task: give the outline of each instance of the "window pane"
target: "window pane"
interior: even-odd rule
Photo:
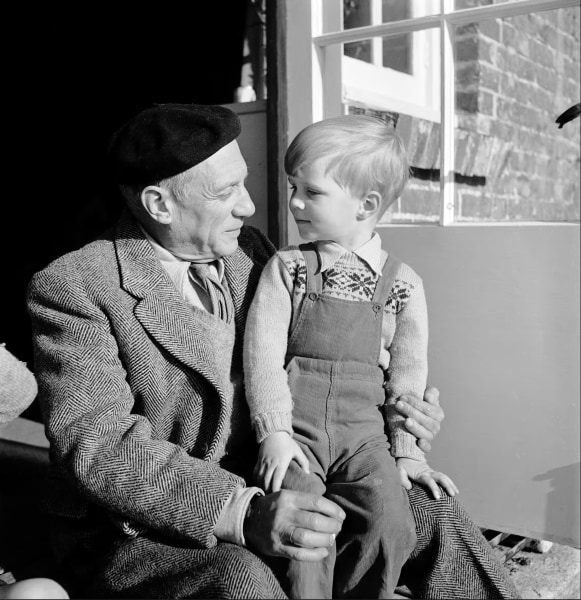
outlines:
[[[371,13],[371,0],[344,0],[344,29],[350,29],[370,25],[372,24]],[[344,46],[344,55],[367,62],[371,62],[371,40],[364,40],[362,41],[346,43]]]
[[[384,23],[394,22],[416,17],[431,15],[439,13],[440,7],[440,0],[381,0],[381,21]]]
[[[410,18],[411,16],[411,3],[407,0],[382,0],[382,22],[385,23],[398,21]]]
[[[461,222],[480,221],[577,221],[580,216],[580,118],[575,118],[559,128],[555,121],[560,114],[581,100],[580,75],[579,7],[573,7],[502,19],[490,20],[458,27],[456,38],[456,107],[457,121],[455,166],[456,180],[456,220]]]
[[[345,55],[342,61],[342,78],[343,100],[353,104],[361,104],[371,108],[407,114],[434,121],[440,121],[440,105],[439,41],[440,35],[438,28],[409,33],[409,55],[411,62],[405,71],[383,66],[381,61],[364,62]],[[374,49],[380,44],[390,40],[389,36],[367,40]]]
[[[365,26],[395,22],[438,12],[439,0],[343,0],[343,26],[344,30]],[[412,34],[402,34],[371,40],[366,40],[355,42],[349,42],[344,45],[344,55],[373,64],[390,68],[402,73],[412,74],[414,65],[414,48]]]
[[[395,36],[389,37],[383,39],[383,66],[391,68],[400,72],[412,74],[412,38],[411,34],[404,34]],[[386,23],[411,18],[411,6],[409,1],[402,2],[402,0],[382,0],[382,22]]]

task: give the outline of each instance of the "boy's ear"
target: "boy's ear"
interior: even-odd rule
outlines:
[[[378,215],[380,211],[382,202],[382,198],[380,194],[375,191],[371,191],[364,196],[360,201],[360,205],[358,215],[362,220],[370,218]]]

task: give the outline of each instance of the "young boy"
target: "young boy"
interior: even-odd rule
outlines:
[[[451,497],[459,492],[450,478],[430,468],[413,435],[406,432],[402,417],[391,407],[403,393],[421,397],[426,386],[428,332],[426,303],[421,278],[411,269],[381,248],[381,239],[374,229],[386,209],[400,196],[408,180],[409,167],[403,145],[391,126],[379,119],[360,115],[350,115],[319,121],[302,130],[288,148],[284,163],[292,191],[290,208],[302,238],[309,243],[282,248],[265,267],[247,318],[244,350],[246,391],[252,421],[260,447],[254,477],[270,493],[283,488],[318,492],[339,504],[348,515],[328,557],[321,562],[289,561],[286,574],[291,598],[392,597],[402,567],[415,545],[415,527],[404,488],[411,488],[410,479],[428,486],[437,499],[440,484]],[[300,527],[290,532],[290,544],[299,539]]]

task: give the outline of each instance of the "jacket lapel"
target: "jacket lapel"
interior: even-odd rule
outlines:
[[[185,365],[203,375],[220,391],[219,383],[220,378],[216,372],[215,350],[213,340],[209,338],[204,329],[199,327],[190,309],[164,270],[149,243],[131,216],[125,213],[120,222],[115,237],[115,246],[121,278],[121,287],[136,298],[134,314],[145,330],[167,351]]]

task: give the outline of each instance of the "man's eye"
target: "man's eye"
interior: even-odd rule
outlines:
[[[231,196],[234,190],[234,186],[231,186],[221,191],[217,194],[217,197],[223,199],[227,198]]]

